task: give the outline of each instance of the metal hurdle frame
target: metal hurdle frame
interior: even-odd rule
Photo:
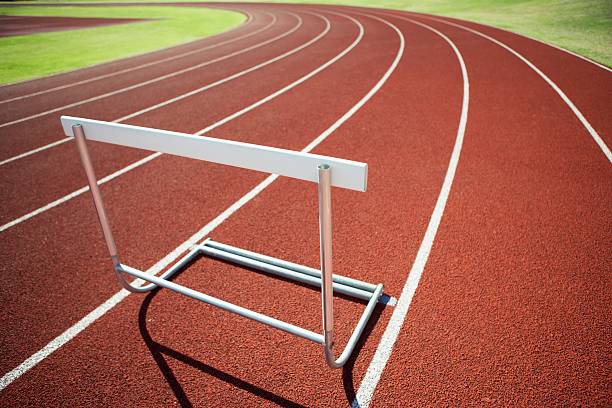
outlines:
[[[238,142],[141,127],[66,116],[62,116],[61,121],[65,134],[74,137],[84,167],[98,217],[118,281],[128,291],[138,293],[148,292],[157,287],[163,287],[239,315],[265,324],[323,345],[326,363],[333,368],[342,367],[349,359],[373,311],[383,292],[383,284],[376,285],[343,276],[333,274],[332,253],[332,224],[331,187],[338,187],[361,191],[366,191],[367,175],[367,164],[325,156]],[[292,177],[317,183],[318,189],[320,240],[320,270],[293,263],[214,241],[209,238],[200,244],[194,245],[188,253],[159,276],[153,275],[121,263],[108,219],[87,146],[86,139],[149,150]],[[170,281],[171,276],[200,254],[321,288],[323,334],[317,333],[202,293]],[[340,356],[336,359],[334,355],[334,292],[368,301],[364,311]],[[141,279],[149,284],[136,286],[126,280],[125,274]]]

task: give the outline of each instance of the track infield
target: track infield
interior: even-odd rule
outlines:
[[[0,52],[2,56],[2,63],[0,67],[0,84],[12,83],[73,70],[178,45],[216,34],[235,27],[247,20],[245,15],[216,9],[185,7],[145,7],[136,5],[128,7],[112,7],[102,4],[98,7],[85,7],[69,4],[6,4],[0,4],[0,16],[5,19],[4,26],[7,26],[6,19],[13,18],[37,17],[41,19],[56,19],[62,17],[69,19],[121,19],[128,24],[83,27],[78,31],[65,31],[43,32],[32,35],[22,35],[0,38]]]

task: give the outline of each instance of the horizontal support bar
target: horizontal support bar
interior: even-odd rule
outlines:
[[[199,246],[201,252],[212,257],[221,259],[244,266],[256,269],[289,279],[310,285],[316,287],[321,287],[321,279],[292,270],[281,267],[221,250],[203,245]],[[369,301],[372,296],[372,293],[338,283],[333,283],[334,292],[364,300]]]
[[[270,173],[318,183],[318,165],[327,164],[333,169],[331,182],[333,186],[359,191],[366,191],[367,183],[367,164],[359,162],[265,146],[169,131],[67,116],[62,116],[61,120],[64,132],[67,136],[73,136],[72,125],[82,125],[86,139],[159,152]]]
[[[288,269],[320,279],[321,279],[321,272],[319,270],[265,255],[229,245],[218,242],[209,239],[202,244],[221,250],[283,268]],[[377,289],[377,285],[372,284],[355,279],[335,274],[331,276],[333,282],[338,283],[372,293]]]
[[[172,277],[176,273],[182,269],[187,264],[192,261],[195,257],[199,256],[199,249],[193,249],[184,256],[167,270],[160,275],[159,274],[159,278],[166,280]],[[136,293],[142,293],[150,291],[156,288],[157,285],[150,283],[137,287],[124,281],[130,287],[125,287],[130,291]],[[128,267],[120,264],[120,268],[116,268],[119,272],[123,272],[122,267]]]
[[[167,280],[146,273],[126,265],[120,264],[117,268],[122,272],[152,283],[158,286],[166,288],[200,301],[204,302],[233,313],[265,324],[320,344],[324,344],[324,340],[322,335],[311,331],[282,321],[263,314],[259,313],[202,293]]]

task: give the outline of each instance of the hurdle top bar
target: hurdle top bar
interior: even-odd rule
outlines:
[[[142,127],[67,116],[61,116],[61,122],[66,136],[73,137],[72,125],[82,125],[86,139],[159,152],[275,174],[318,183],[318,166],[326,164],[332,167],[331,178],[332,186],[363,192],[367,189],[367,164],[343,159],[253,144]]]

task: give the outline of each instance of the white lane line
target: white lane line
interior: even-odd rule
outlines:
[[[0,232],[4,231],[18,224],[34,217],[60,205],[88,191],[89,191],[89,185],[78,189],[29,213],[0,226]],[[118,177],[159,157],[163,153],[156,152],[137,161],[117,171],[98,180],[97,185],[103,185]]]
[[[315,43],[325,36],[330,30],[330,22],[324,16],[316,15],[325,21],[326,25],[325,29],[316,36],[307,42],[272,59],[268,60],[227,77],[204,86],[151,106],[124,116],[112,122],[121,122],[168,105],[213,88],[220,85],[246,75],[250,73],[294,54]],[[291,30],[282,36],[291,34],[304,24],[300,16],[288,12],[299,19],[299,24]]]
[[[424,18],[462,29],[484,38],[500,46],[517,57],[539,75],[543,80],[549,84],[552,88],[561,98],[572,111],[585,128],[604,154],[610,163],[612,163],[612,153],[604,141],[587,120],[581,112],[560,88],[545,74],[530,61],[521,54],[506,44],[476,30],[438,18],[423,16]]]
[[[326,12],[342,16],[352,21],[358,28],[359,32],[354,41],[346,48],[334,57],[314,70],[295,81],[273,93],[262,99],[238,111],[215,123],[195,133],[197,135],[202,135],[230,121],[235,119],[281,95],[311,78],[330,66],[346,55],[348,53],[361,42],[362,39],[365,32],[363,25],[358,21],[349,15],[344,15],[331,11]]]
[[[450,18],[461,21],[470,22],[497,30],[504,31],[511,34],[529,39],[530,40],[534,41],[553,48],[583,60],[600,68],[609,72],[612,72],[612,68],[608,67],[586,57],[578,54],[570,50],[564,48],[544,41],[527,35],[515,32],[505,28],[497,27],[487,24],[480,22],[463,20],[454,18],[455,17],[446,16],[446,18]],[[438,17],[434,15],[423,14],[427,16]],[[438,16],[443,17],[445,16]]]
[[[0,161],[0,166],[22,159],[29,156],[46,150],[62,144],[67,142],[73,138],[67,137],[50,143],[39,147],[11,157],[4,160]]]
[[[207,90],[247,74],[260,68],[266,64],[275,62],[285,57],[281,55],[263,63],[264,65],[260,64],[220,80],[197,89],[148,107],[139,111],[114,120],[113,122],[119,122],[170,104],[186,98],[193,95]],[[0,161],[0,166],[7,164],[54,147],[58,146],[71,140],[73,138],[67,137],[37,148],[25,152],[7,159]],[[256,45],[256,48],[285,37],[291,34],[301,27],[302,23],[302,19],[297,15],[290,13],[297,21],[297,25],[293,27],[288,31],[278,36]],[[276,16],[272,16],[274,21],[272,23],[276,21]],[[249,51],[249,49],[243,49],[241,52]],[[254,48],[250,47],[251,51]]]
[[[275,21],[275,17],[264,11],[262,14],[272,17],[271,22],[254,31],[235,38],[223,41],[190,51],[128,68],[101,75],[59,86],[7,99],[0,100],[0,104],[17,101],[36,96],[85,84],[123,74],[146,68],[178,59],[215,48],[253,36],[273,25]],[[252,21],[253,17],[251,13],[244,11],[248,18],[242,26],[245,27]],[[182,46],[176,45],[168,48]],[[158,52],[162,50],[156,50],[152,52]],[[134,58],[135,56],[129,57]]]
[[[325,21],[326,25],[325,29],[315,37],[307,42],[298,47],[272,59],[234,75],[200,88],[196,91],[201,92],[209,88],[213,85],[219,85],[219,84],[238,77],[284,58],[313,44],[325,36],[329,31],[331,26],[330,22],[325,16],[316,15]],[[85,186],[54,201],[0,226],[0,232],[4,231],[16,225],[57,206],[88,191],[89,187]],[[117,171],[99,180],[97,185],[101,185],[142,165],[156,158],[162,154],[154,153]],[[197,93],[198,92],[192,91],[180,96],[164,102],[164,105],[158,104],[148,108],[123,117],[113,122],[120,122],[126,119],[131,118],[169,104]],[[200,136],[203,132],[198,134]]]
[[[389,359],[408,310],[419,283],[426,264],[442,218],[455,175],[461,152],[468,115],[469,99],[469,83],[467,71],[463,58],[456,46],[447,36],[433,28],[419,22],[399,16],[393,16],[421,26],[433,32],[445,40],[453,50],[460,64],[463,81],[463,89],[462,108],[455,142],[445,177],[425,234],[417,253],[416,257],[396,305],[378,346],[358,389],[355,399],[352,403],[353,408],[361,407],[365,408],[370,405],[376,386]]]
[[[65,344],[110,310],[128,296],[130,292],[122,289],[67,330],[53,340],[18,366],[0,378],[0,392],[18,378]],[[219,225],[256,196],[279,177],[275,175],[270,175],[263,181],[220,214],[200,230],[157,263],[147,270],[147,273],[158,274],[196,243],[202,240]],[[404,47],[404,39],[397,27],[383,20],[390,25],[399,33],[401,42],[396,57],[385,73],[372,89],[346,113],[301,151],[309,152],[331,134],[330,129],[337,129],[364,105],[383,85],[396,68],[403,53]],[[142,284],[142,281],[136,280],[135,284]]]
[[[327,34],[330,28],[328,20],[323,16],[315,14],[318,18],[323,19],[326,23],[326,30],[310,41],[297,48],[286,53],[242,71],[217,81],[167,100],[114,120],[112,122],[120,122],[168,105],[223,84],[257,70],[287,57],[314,43]],[[0,161],[0,166],[48,149],[58,146],[71,140],[72,138],[68,137],[10,158]],[[296,31],[302,24],[302,19],[298,16],[290,13],[298,19],[298,25],[279,37],[283,37]],[[280,38],[273,38],[267,42],[278,40]],[[268,42],[259,45],[264,45]]]
[[[89,103],[120,94],[140,88],[171,78],[196,70],[256,49],[285,37],[298,29],[302,25],[302,21],[299,16],[289,12],[294,17],[298,18],[298,25],[289,31],[265,41],[220,57],[216,58],[179,70],[144,81],[125,87],[99,95],[68,104],[42,112],[18,119],[0,124],[0,128],[20,123],[37,118],[66,109],[71,108]]]

